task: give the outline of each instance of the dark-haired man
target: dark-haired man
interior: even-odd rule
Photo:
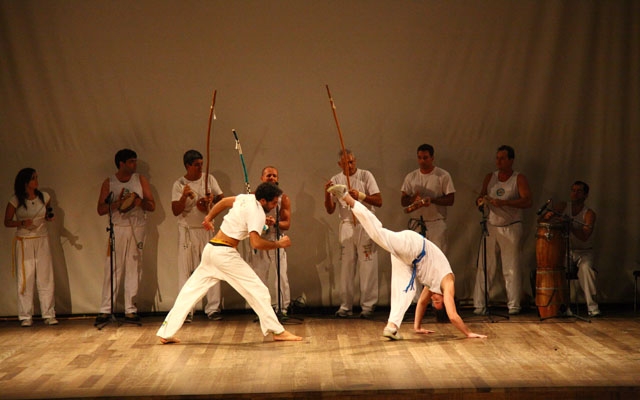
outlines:
[[[272,183],[262,183],[257,188],[255,194],[244,194],[224,198],[215,204],[202,223],[205,229],[213,230],[212,220],[224,210],[230,209],[224,218],[219,230],[206,246],[203,252],[202,261],[180,291],[174,305],[157,333],[162,344],[180,342],[174,335],[179,330],[188,314],[198,300],[202,298],[209,288],[223,280],[230,284],[238,293],[242,295],[258,316],[262,331],[265,336],[271,332],[275,341],[298,341],[303,339],[283,329],[271,305],[271,300],[268,289],[238,252],[237,247],[240,241],[249,237],[252,248],[262,250],[290,247],[291,242],[288,236],[284,236],[276,241],[268,241],[261,237],[266,218],[265,214],[275,207],[282,190]]]
[[[566,215],[571,223],[570,228],[570,255],[572,263],[577,267],[577,274],[578,282],[583,291],[589,316],[593,317],[601,315],[597,301],[596,279],[597,271],[594,264],[595,260],[594,253],[594,232],[596,220],[596,213],[585,204],[590,189],[587,183],[579,180],[572,183],[570,195],[570,203],[560,202],[557,207],[553,207],[555,213],[549,212],[544,215],[545,220],[561,214]]]
[[[223,193],[216,179],[210,174],[203,174],[203,155],[196,150],[189,150],[183,154],[183,163],[187,173],[174,182],[172,193],[172,201],[171,206],[173,214],[177,217],[178,227],[178,283],[181,288],[200,262],[203,250],[213,235],[210,231],[205,230],[202,224],[203,216],[207,214],[211,207],[223,197]],[[214,321],[222,319],[221,314],[221,285],[217,284],[211,287],[206,295],[206,302],[204,306],[204,311],[208,318]],[[191,322],[193,318],[193,309],[187,317],[186,322]]]
[[[113,266],[114,270],[113,298],[115,302],[124,273],[124,295],[125,321],[138,323],[140,319],[137,313],[135,298],[137,294],[140,277],[145,230],[146,212],[155,211],[155,203],[149,183],[146,177],[137,173],[137,155],[135,151],[128,149],[122,149],[115,154],[115,164],[117,168],[117,172],[104,180],[101,189],[97,206],[98,215],[106,215],[111,210],[115,243]],[[100,312],[95,321],[95,326],[108,322],[111,311],[111,279],[110,262],[111,252],[109,252],[104,271],[104,279]]]
[[[414,218],[419,217],[424,221],[426,230],[425,235],[429,240],[435,244],[446,254],[447,250],[446,224],[447,208],[453,205],[455,200],[455,189],[450,174],[445,170],[434,165],[434,147],[428,144],[421,144],[417,150],[417,159],[419,168],[406,175],[401,188],[401,204]]]

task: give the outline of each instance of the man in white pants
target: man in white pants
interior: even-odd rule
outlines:
[[[395,232],[383,228],[381,222],[368,210],[361,204],[352,198],[344,185],[334,185],[327,190],[349,206],[352,212],[369,235],[378,245],[391,253],[392,269],[391,296],[391,310],[387,325],[383,331],[383,336],[396,340],[403,338],[398,332],[405,313],[411,303],[414,296],[414,279],[425,285],[415,312],[414,331],[420,335],[434,332],[421,327],[421,322],[428,304],[430,300],[434,308],[438,310],[445,309],[450,322],[468,338],[485,338],[486,336],[471,332],[465,324],[457,312],[454,299],[455,293],[454,276],[446,258],[439,248],[416,232],[408,230]]]
[[[177,217],[178,227],[178,283],[181,288],[200,262],[202,252],[208,242],[213,236],[212,232],[205,230],[202,225],[202,218],[207,214],[211,207],[223,197],[223,193],[217,181],[213,175],[209,174],[205,177],[202,170],[203,164],[203,157],[201,153],[195,150],[189,150],[183,154],[183,163],[187,173],[174,182],[172,193],[172,201],[171,206],[173,214]],[[210,288],[206,295],[206,303],[204,307],[204,311],[208,318],[214,321],[221,320],[221,285],[217,284]],[[186,322],[192,322],[194,309],[187,316]]]
[[[485,176],[480,196],[476,200],[476,205],[480,207],[485,214],[488,210],[486,245],[487,290],[490,294],[498,266],[498,257],[500,259],[507,297],[508,314],[517,315],[521,310],[521,300],[523,293],[521,256],[521,247],[523,210],[532,206],[532,195],[527,179],[524,174],[514,170],[515,151],[512,147],[504,145],[497,148],[496,159],[497,170]],[[485,278],[483,266],[478,265],[474,293],[475,314],[482,315],[486,313],[485,294]]]
[[[577,180],[571,185],[570,203],[562,202],[552,209],[556,212],[548,212],[544,215],[543,220],[548,220],[557,215],[567,216],[571,222],[570,229],[570,254],[572,263],[577,267],[577,274],[578,282],[583,291],[590,318],[601,315],[597,301],[596,279],[598,271],[595,267],[594,241],[594,232],[596,220],[596,214],[594,210],[588,207],[585,203],[589,193],[589,186],[586,182]],[[572,287],[576,284],[572,281]],[[578,293],[574,289],[573,294]]]
[[[115,154],[115,163],[118,169],[116,173],[105,179],[102,184],[97,207],[98,214],[102,216],[111,213],[114,226],[115,247],[113,264],[114,272],[113,293],[111,293],[111,252],[109,252],[104,269],[104,277],[100,313],[96,318],[94,325],[98,326],[107,323],[112,308],[111,299],[115,303],[122,279],[124,274],[124,292],[125,322],[140,323],[140,318],[137,313],[136,299],[141,273],[143,246],[145,235],[146,212],[151,212],[155,210],[155,203],[149,182],[146,177],[136,172],[137,166],[137,154],[131,149],[122,149]]]
[[[287,255],[284,249],[274,250],[257,250],[251,253],[251,266],[263,282],[268,288],[271,282],[275,282],[275,288],[271,288],[272,292],[276,293],[276,299],[272,305],[273,307],[281,306],[280,312],[283,316],[287,316],[287,311],[290,304],[290,290],[287,272]],[[267,229],[262,233],[262,237],[267,240],[278,240],[277,233],[278,231],[282,237],[282,231],[286,231],[290,228],[291,220],[291,202],[289,196],[284,193],[278,198],[278,203],[276,207],[267,213],[266,220]],[[278,185],[279,174],[276,168],[272,166],[268,166],[262,169],[261,182],[270,182]],[[269,271],[274,267],[276,271],[279,265],[280,285],[280,304],[277,299],[278,293],[278,288],[277,275],[275,280],[269,278]]]
[[[162,344],[179,343],[179,339],[174,336],[183,324],[186,317],[196,302],[204,296],[209,288],[223,280],[229,283],[236,291],[242,295],[258,316],[262,331],[265,336],[271,332],[275,341],[301,341],[301,337],[292,334],[284,329],[271,306],[271,301],[268,289],[247,263],[243,259],[237,249],[238,243],[249,236],[252,248],[262,250],[290,247],[291,242],[288,236],[284,236],[276,241],[267,241],[260,236],[264,226],[267,212],[275,207],[283,190],[270,183],[261,183],[254,194],[243,194],[233,197],[227,197],[215,204],[203,221],[204,229],[213,230],[212,220],[222,211],[230,208],[214,238],[206,245],[200,264],[182,288],[171,310],[157,333]]]
[[[455,189],[450,173],[434,164],[434,157],[435,151],[433,146],[429,144],[422,144],[417,149],[417,159],[419,168],[406,175],[401,188],[401,204],[413,220],[419,220],[421,229],[424,229],[424,236],[437,246],[446,254],[447,250],[447,226],[446,222],[447,208],[453,206],[455,199]],[[421,285],[417,283],[417,297],[422,289]],[[416,302],[420,299],[416,298]]]
[[[371,318],[378,300],[378,259],[376,245],[362,228],[354,220],[349,209],[340,203],[336,208],[336,202],[328,192],[325,195],[324,205],[328,214],[333,214],[337,207],[340,219],[339,234],[339,240],[341,247],[341,270],[340,277],[341,285],[340,290],[341,304],[335,315],[341,318],[351,317],[354,298],[354,279],[356,275],[356,265],[359,269],[361,318]],[[350,189],[353,197],[366,204],[373,213],[375,207],[382,207],[382,197],[376,181],[373,175],[370,171],[357,168],[355,155],[348,149],[339,152],[339,165],[343,172],[335,175],[325,184],[325,189],[336,184],[350,184]],[[348,172],[349,178],[344,174]]]

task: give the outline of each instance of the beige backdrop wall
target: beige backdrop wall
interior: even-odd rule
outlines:
[[[602,303],[632,302],[632,270],[638,268],[640,191],[638,187],[640,108],[640,1],[170,1],[0,1],[0,143],[2,154],[0,192],[8,201],[17,170],[28,165],[38,170],[41,188],[51,194],[56,218],[50,229],[55,266],[57,313],[63,314],[97,313],[106,252],[107,218],[97,216],[96,205],[101,181],[115,171],[113,155],[124,146],[138,151],[139,171],[150,178],[158,209],[149,215],[143,275],[138,302],[141,311],[167,311],[178,293],[176,266],[177,231],[170,205],[172,183],[183,173],[182,152],[193,147],[204,152],[211,91],[218,89],[212,143],[212,170],[227,195],[244,191],[243,176],[231,129],[239,132],[252,185],[256,187],[262,166],[273,164],[280,169],[281,185],[291,197],[293,218],[289,267],[293,298],[304,295],[311,306],[338,306],[339,266],[336,217],[323,211],[323,184],[337,171],[338,136],[324,85],[331,87],[346,144],[355,151],[359,167],[373,171],[385,202],[377,214],[388,228],[404,229],[408,221],[400,206],[400,187],[405,174],[416,168],[415,147],[426,142],[436,146],[436,163],[450,172],[458,192],[449,214],[450,261],[457,276],[457,298],[470,300],[480,236],[480,215],[472,204],[486,173],[494,169],[495,148],[504,143],[516,147],[515,167],[529,178],[535,206],[527,212],[523,245],[527,273],[535,269],[535,209],[549,198],[566,200],[572,180],[581,179],[591,183],[590,205],[597,211],[599,286]],[[10,263],[13,229],[0,229],[0,316],[17,315],[16,286]],[[380,254],[380,304],[388,304],[390,264],[388,254]],[[230,288],[225,287],[226,308],[242,308],[245,304]]]

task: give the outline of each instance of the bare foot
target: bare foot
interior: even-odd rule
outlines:
[[[275,341],[301,341],[303,337],[297,336],[285,330],[282,333],[278,334],[273,333],[273,337]]]
[[[160,337],[159,339],[161,343],[161,344],[165,344],[180,343],[181,341],[177,338],[176,337],[164,338]]]

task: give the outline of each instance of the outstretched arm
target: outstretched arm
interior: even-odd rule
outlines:
[[[450,322],[468,338],[486,338],[486,335],[476,334],[470,331],[457,312],[454,297],[455,295],[454,278],[452,273],[446,275],[441,284],[443,296],[443,302]]]
[[[416,306],[414,322],[414,330],[416,333],[423,334],[433,333],[434,331],[422,328],[421,325],[427,306],[431,298],[432,292],[426,288],[423,288],[422,292]]]

